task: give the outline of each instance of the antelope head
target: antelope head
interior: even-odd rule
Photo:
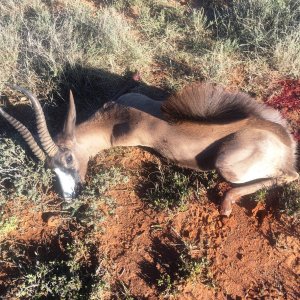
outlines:
[[[48,166],[53,169],[57,176],[59,181],[64,199],[69,200],[75,195],[76,189],[84,179],[87,167],[89,157],[86,157],[85,152],[78,149],[75,136],[76,111],[72,93],[70,90],[70,101],[69,108],[62,132],[58,134],[54,142],[48,130],[44,114],[41,105],[35,96],[27,90],[16,85],[11,85],[12,88],[19,91],[28,97],[34,109],[37,125],[37,131],[39,139],[40,147],[28,129],[20,122],[8,114],[0,107],[0,113],[23,137],[32,151],[39,160],[45,161]]]

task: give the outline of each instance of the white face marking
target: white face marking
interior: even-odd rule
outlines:
[[[55,168],[54,170],[58,177],[62,190],[65,200],[71,200],[74,195],[75,191],[75,187],[76,183],[74,177],[73,179],[72,175],[65,172],[58,168]]]

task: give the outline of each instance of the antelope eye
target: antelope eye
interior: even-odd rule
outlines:
[[[72,163],[73,162],[73,158],[72,155],[68,155],[66,159],[66,162],[68,165]]]

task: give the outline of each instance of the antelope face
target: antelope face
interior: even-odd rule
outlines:
[[[70,201],[74,197],[84,181],[87,169],[88,161],[88,156],[86,156],[84,151],[77,145],[75,137],[71,139],[62,132],[55,139],[58,150],[54,156],[47,159],[47,163],[50,168],[54,171],[57,177],[59,182],[62,195],[66,201]]]
[[[62,195],[64,199],[68,201],[72,199],[76,194],[78,188],[83,180],[81,179],[80,172],[76,157],[74,155],[72,150],[64,147],[59,147],[59,149],[55,156],[47,160],[48,165],[55,173],[59,181],[61,189]]]
[[[70,94],[70,103],[68,113],[65,122],[63,130],[55,139],[55,143],[58,149],[56,153],[51,157],[48,158],[47,162],[50,168],[54,171],[58,178],[63,196],[65,200],[69,201],[75,196],[79,186],[84,180],[85,175],[87,166],[87,159],[83,156],[85,152],[80,151],[77,146],[75,134],[76,113],[74,101],[73,96],[71,91]]]

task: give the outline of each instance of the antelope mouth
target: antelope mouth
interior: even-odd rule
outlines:
[[[79,177],[80,176],[76,176],[76,173],[74,174],[65,171],[60,169],[61,168],[54,168],[54,172],[55,172],[58,178],[61,190],[62,195],[65,201],[70,201],[77,196],[76,195],[77,188],[80,182]]]

